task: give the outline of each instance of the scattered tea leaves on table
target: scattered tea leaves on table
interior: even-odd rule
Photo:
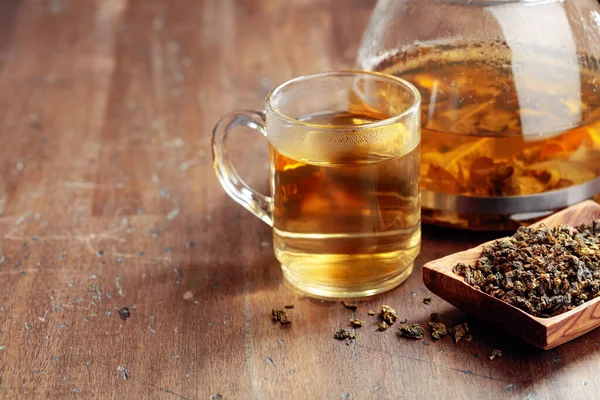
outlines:
[[[382,305],[381,310],[381,316],[384,321],[389,325],[391,325],[395,322],[397,318],[397,314],[395,310],[391,307],[388,305]]]
[[[494,360],[497,357],[501,357],[503,354],[501,350],[494,349],[489,357],[490,360]]]
[[[465,282],[484,292],[535,316],[542,317],[551,317],[568,311],[600,295],[600,221],[595,221],[589,225],[582,225],[575,228],[565,225],[549,228],[543,225],[534,228],[522,227],[511,237],[496,240],[490,245],[484,247],[482,254],[473,266],[460,263],[454,267],[454,272],[464,277]]]
[[[291,320],[285,311],[277,309],[273,308],[275,309],[272,309],[272,319],[281,323],[282,324],[288,324],[292,322]]]
[[[351,311],[356,311],[358,307],[356,304],[352,304],[345,302],[347,301],[342,301],[342,304],[347,308],[353,310]]]
[[[441,320],[438,313],[431,313],[431,321],[429,322],[430,332],[433,339],[438,340],[447,335],[447,329],[445,325]]]
[[[338,340],[344,340],[349,339],[347,340],[352,340],[356,338],[356,336],[352,334],[349,330],[345,329],[341,329],[334,333],[334,338]]]
[[[428,297],[423,299],[423,304],[428,305],[431,303],[432,299],[431,297]]]
[[[379,330],[382,331],[386,330],[390,327],[389,326],[385,321],[381,321],[378,325]]]
[[[131,315],[129,308],[125,307],[122,307],[122,308],[118,310],[118,313],[121,319],[121,320],[126,321]]]
[[[292,304],[288,304],[290,305],[284,305],[284,308],[289,309],[293,309],[294,307],[294,305]]]
[[[364,325],[364,321],[357,319],[354,318],[350,320],[350,324],[354,327],[362,327]]]
[[[465,342],[469,342],[472,340],[467,323],[463,323],[458,325],[457,325],[449,330],[450,335],[454,338],[455,343],[458,344],[460,340],[464,338]]]
[[[419,325],[421,324],[410,324],[401,326],[399,329],[402,336],[413,339],[422,339],[425,333],[423,326]]]
[[[372,316],[376,315],[376,312],[373,310],[369,310],[368,313],[369,316]]]

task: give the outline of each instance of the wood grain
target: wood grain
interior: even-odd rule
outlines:
[[[596,298],[568,312],[549,318],[537,318],[519,309],[465,283],[464,278],[454,273],[453,268],[458,263],[473,265],[480,257],[484,247],[491,243],[487,242],[471,249],[449,255],[440,259],[431,261],[423,266],[423,280],[428,289],[440,297],[481,320],[487,321],[533,345],[542,349],[551,349],[576,338],[600,326],[600,298]],[[573,226],[588,224],[600,217],[600,205],[593,201],[585,201],[543,219],[532,226],[543,224],[549,227],[565,224]]]
[[[338,304],[304,298],[286,286],[272,251],[270,229],[228,198],[218,184],[211,166],[209,138],[217,118],[234,109],[260,109],[266,92],[278,83],[301,74],[351,67],[374,0],[235,1],[231,0],[4,0],[0,2],[0,276],[0,396],[4,398],[110,398],[209,399],[219,393],[224,399],[318,399],[471,398],[590,398],[600,391],[598,330],[546,353],[475,320],[468,320],[475,340],[457,345],[447,341],[398,339],[395,328],[380,333],[367,311],[389,303],[401,317],[425,325],[431,312],[438,312],[450,326],[469,317],[437,297],[427,306],[422,300],[433,295],[422,285],[421,266],[427,262],[494,238],[493,234],[470,233],[424,227],[422,251],[412,276],[399,288],[361,304],[355,313]],[[231,145],[231,155],[245,180],[267,192],[266,143],[240,135]],[[353,315],[366,321],[355,343],[348,346],[331,338]],[[293,302],[290,327],[271,322],[270,310]],[[132,316],[123,322],[116,311],[128,306]],[[491,362],[487,357],[494,348],[505,354]]]

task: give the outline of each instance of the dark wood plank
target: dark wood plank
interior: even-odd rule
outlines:
[[[339,304],[303,298],[285,285],[272,251],[270,229],[231,201],[219,186],[211,167],[209,136],[218,117],[235,108],[261,108],[264,96],[275,84],[298,75],[329,69],[350,68],[374,1],[306,0],[296,2],[225,0],[171,1],[165,0],[4,0],[0,6],[0,225],[0,393],[1,397],[206,398],[218,393],[225,398],[393,398],[445,398],[450,394],[459,398],[521,397],[554,398],[593,396],[600,388],[598,377],[600,332],[595,332],[546,353],[472,320],[473,343],[410,341],[398,338],[394,329],[377,333],[374,319],[365,312],[386,303],[396,307],[401,317],[425,324],[431,312],[439,312],[449,324],[462,322],[467,316],[437,297],[427,306],[421,301],[432,294],[423,285],[420,268],[425,262],[473,246],[493,236],[425,227],[422,252],[413,275],[400,288],[361,304],[355,315],[368,321],[353,346],[332,340],[332,332],[346,325],[353,313]],[[235,141],[232,152],[244,178],[266,191],[266,143],[249,134]],[[292,326],[282,327],[271,322],[270,309],[294,302]],[[116,311],[128,306],[132,316],[123,322]],[[498,347],[505,355],[491,362],[487,355]]]

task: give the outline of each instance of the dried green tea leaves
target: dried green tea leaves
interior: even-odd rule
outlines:
[[[429,305],[431,303],[432,299],[431,297],[426,297],[428,298],[424,298],[422,302],[424,303],[422,304]]]
[[[294,307],[294,305],[292,304],[287,304],[289,305],[284,305],[284,308],[287,309],[293,309]]]
[[[495,349],[495,351],[494,349],[489,357],[490,360],[494,360],[497,357],[501,357],[503,354],[501,350],[499,350]]]
[[[272,311],[272,318],[273,320],[281,323],[282,324],[288,324],[292,322],[291,320],[285,311],[273,308]]]
[[[380,309],[382,319],[389,325],[392,325],[396,320],[398,316],[397,315],[396,311],[391,307],[387,305],[382,305],[381,310]]]
[[[377,328],[381,331],[387,330],[397,319],[398,317],[396,312],[393,308],[388,305],[382,305],[380,310],[380,314],[382,321],[380,321]]]
[[[450,335],[452,336],[456,344],[457,344],[463,339],[463,337],[466,342],[471,342],[472,338],[472,336],[470,335],[468,326],[466,322],[461,324],[457,325],[449,330]]]
[[[128,307],[123,307],[117,311],[122,321],[126,321],[131,315],[130,311]]]
[[[348,340],[348,341],[356,339],[356,336],[352,334],[349,330],[345,329],[340,329],[340,330],[334,333],[334,339],[341,340]]]
[[[350,325],[354,327],[362,327],[364,325],[364,321],[359,320],[359,319],[354,318],[350,320]]]
[[[447,329],[445,325],[443,323],[429,322],[430,332],[433,339],[438,340],[442,338],[447,335]]]
[[[346,329],[341,329],[334,333],[334,339],[341,340],[346,340],[346,345],[350,344],[351,341],[356,339],[356,336]],[[356,318],[352,318],[350,321],[350,325],[355,328],[364,326],[364,321],[360,320]],[[355,312],[359,307],[355,304],[347,303],[346,301],[342,301],[343,306]]]
[[[401,335],[405,337],[418,340],[423,338],[425,331],[423,327],[419,324],[407,324],[409,325],[404,325],[399,328],[400,332]]]
[[[344,340],[350,338],[354,338],[354,335],[348,330],[344,329],[340,329],[340,330],[334,333],[334,338],[338,340]]]
[[[398,335],[410,339],[419,340],[424,338],[426,329],[421,324],[415,323],[408,324],[408,319],[399,320],[396,311],[388,305],[382,305],[379,312],[380,320],[377,325],[379,331],[384,331],[390,328],[393,324],[397,322],[401,325],[398,329]],[[440,340],[447,336],[451,336],[457,345],[462,339],[466,342],[471,342],[472,338],[467,323],[462,323],[450,328],[445,325],[438,313],[431,313],[428,324],[431,338],[435,340]],[[346,344],[350,344],[356,337],[351,330],[345,329],[341,329],[334,333],[334,338],[338,340],[347,340]],[[349,325],[355,328],[365,327],[365,321],[356,318],[352,318]],[[354,311],[355,305],[343,302],[344,306]],[[501,356],[501,352],[492,352],[495,358]],[[367,315],[376,315],[375,311],[370,309]],[[429,342],[425,341],[424,344],[429,346]],[[600,224],[598,230],[600,231]]]
[[[537,317],[551,317],[568,311],[600,295],[600,221],[595,221],[590,225],[582,225],[575,228],[565,225],[549,228],[543,225],[534,228],[522,227],[511,237],[497,240],[485,247],[481,256],[473,266],[458,263],[454,268],[454,272],[465,277],[465,282],[487,293]]]
[[[430,332],[433,339],[438,340],[442,338],[448,334],[447,329],[445,325],[441,320],[438,313],[431,313],[431,321],[428,323],[430,328]]]

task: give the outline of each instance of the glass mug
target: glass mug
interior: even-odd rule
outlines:
[[[250,111],[235,111],[223,117],[214,128],[212,143],[215,170],[222,186],[233,199],[273,228],[273,248],[286,280],[302,292],[321,298],[342,298],[370,296],[390,289],[402,283],[413,271],[413,263],[420,250],[420,94],[413,85],[399,78],[379,73],[356,71],[340,71],[323,73],[296,78],[279,85],[266,98],[264,112]],[[234,127],[249,127],[262,133],[269,141],[271,197],[258,193],[246,185],[236,172],[228,156],[225,140]]]

